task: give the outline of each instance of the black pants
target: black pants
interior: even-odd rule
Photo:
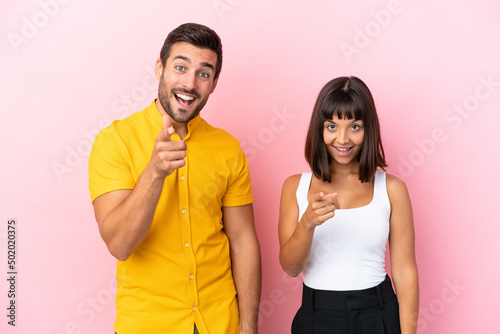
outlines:
[[[316,290],[303,285],[302,304],[295,316],[292,323],[292,334],[400,334],[399,311],[399,305],[390,280],[388,276],[379,286],[363,290],[342,291]]]

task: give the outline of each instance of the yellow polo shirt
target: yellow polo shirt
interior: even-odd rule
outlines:
[[[126,261],[117,261],[117,274],[118,286],[116,300],[117,313],[115,329],[119,334],[192,333],[195,322],[200,334],[238,333],[238,310],[235,287],[231,272],[229,243],[222,224],[222,206],[239,206],[253,203],[247,161],[238,141],[226,132],[210,125],[198,115],[188,123],[188,133],[184,140],[187,146],[186,164],[166,178],[149,233],[141,244]],[[151,157],[156,137],[162,129],[162,118],[154,102],[149,107],[102,130],[96,138],[89,159],[89,185],[92,202],[101,195],[118,189],[133,189],[138,179]],[[175,133],[171,139],[179,141],[179,136]]]

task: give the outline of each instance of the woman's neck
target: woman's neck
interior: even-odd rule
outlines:
[[[353,161],[348,164],[340,164],[335,161],[333,161],[330,165],[330,172],[332,176],[336,175],[338,177],[346,176],[351,175],[359,175],[359,169],[360,163],[356,160],[354,161]]]

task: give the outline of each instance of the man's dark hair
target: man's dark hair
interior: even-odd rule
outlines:
[[[220,73],[222,65],[222,44],[219,36],[211,29],[203,25],[194,23],[187,23],[181,25],[169,33],[160,52],[160,58],[164,67],[170,54],[171,49],[174,44],[178,42],[187,42],[197,47],[210,49],[217,54],[217,62],[215,70],[214,79],[217,79]]]
[[[362,120],[365,128],[363,145],[357,157],[360,163],[359,178],[361,182],[369,182],[379,166],[383,170],[387,166],[381,139],[379,122],[372,94],[364,82],[355,76],[350,77],[340,77],[332,80],[325,85],[320,92],[314,107],[306,139],[305,152],[305,157],[314,175],[325,182],[331,182],[331,176],[329,166],[332,161],[325,144],[323,134],[324,122],[332,119],[334,115],[341,119],[349,119]]]

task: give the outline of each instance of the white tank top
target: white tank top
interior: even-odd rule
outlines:
[[[323,290],[359,290],[373,287],[381,283],[386,278],[385,263],[385,252],[389,234],[390,204],[387,192],[385,172],[376,172],[374,182],[374,189],[372,201],[366,206],[350,209],[335,209],[335,216],[316,228],[308,261],[303,271],[304,284],[312,288]],[[309,205],[307,198],[313,173],[303,173],[296,193],[299,210],[299,221]]]

